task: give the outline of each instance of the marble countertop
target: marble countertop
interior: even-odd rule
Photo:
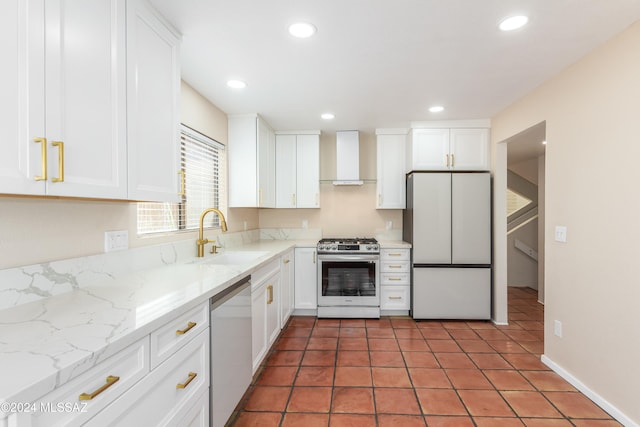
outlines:
[[[216,255],[207,255],[203,258],[193,258],[170,264],[131,272],[57,295],[9,308],[0,311],[0,402],[29,402],[37,399],[91,368],[105,359],[135,342],[183,312],[202,303],[277,256],[296,246],[315,246],[315,242],[288,240],[261,240],[226,252],[252,251],[255,258],[242,260],[242,264],[230,265],[212,263]],[[0,412],[0,419],[7,415]]]
[[[382,249],[409,249],[413,246],[409,243],[404,241],[398,240],[381,240],[383,241],[379,241],[379,243]]]

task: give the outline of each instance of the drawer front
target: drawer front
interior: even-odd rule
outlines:
[[[170,425],[176,418],[185,416],[192,404],[204,396],[208,401],[209,377],[209,329],[207,328],[159,366],[133,387],[87,423],[87,426],[101,427],[112,426],[124,427],[155,426],[163,426]]]
[[[410,310],[410,286],[381,286],[381,310]]]
[[[385,286],[386,285],[410,285],[410,273],[381,273],[381,285]]]
[[[257,289],[264,284],[265,280],[267,280],[275,274],[280,271],[280,259],[276,258],[275,260],[271,261],[251,274],[252,286],[252,290]]]
[[[204,303],[197,307],[169,322],[165,325],[151,333],[151,369],[157,367],[160,363],[173,354],[185,344],[209,326],[209,303]]]
[[[406,261],[410,260],[410,249],[382,249],[380,253],[382,263],[383,262],[392,262],[401,260]]]
[[[410,272],[410,262],[407,260],[398,260],[394,262],[382,262],[382,266],[381,270],[384,274],[384,272]]]
[[[39,399],[35,404],[38,411],[32,414],[31,427],[46,427],[68,425],[79,425],[95,415],[130,388],[149,372],[149,346],[148,335],[143,339],[108,358],[77,378]],[[84,398],[93,397],[89,400],[79,400],[82,393]],[[63,408],[57,408],[61,403]]]

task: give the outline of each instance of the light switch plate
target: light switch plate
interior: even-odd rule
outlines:
[[[105,252],[110,252],[120,250],[124,250],[128,249],[128,230],[119,230],[117,231],[109,231],[105,232]]]
[[[556,226],[555,229],[555,241],[562,242],[566,242],[567,240],[567,227],[565,226]]]

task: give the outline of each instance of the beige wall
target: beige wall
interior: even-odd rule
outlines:
[[[281,227],[290,228],[301,228],[303,220],[307,220],[310,228],[321,228],[325,237],[372,237],[378,232],[384,232],[387,221],[392,221],[392,228],[400,230],[402,226],[402,210],[379,210],[375,208],[376,202],[376,135],[360,131],[360,178],[366,182],[361,186],[334,186],[332,182],[336,176],[336,150],[335,133],[322,133],[320,140],[320,209],[260,209],[260,227],[265,228]]]
[[[637,362],[640,351],[640,283],[634,267],[638,253],[637,243],[640,239],[640,224],[637,219],[640,202],[636,186],[640,181],[638,130],[640,112],[640,21],[627,30],[491,119],[493,145],[539,122],[546,121],[547,145],[546,149],[545,196],[545,355],[635,422],[640,424],[640,408],[637,404],[640,370]],[[567,243],[554,242],[553,231],[556,224],[568,227]],[[562,321],[563,338],[553,335],[553,320]]]
[[[104,232],[110,230],[129,230],[129,247],[136,247],[185,239],[195,239],[195,233],[191,232],[162,236],[136,237],[136,203],[123,202],[43,198],[0,197],[0,269],[103,253],[104,249]],[[184,82],[181,89],[181,118],[184,123],[223,143],[227,143],[227,117],[222,111],[207,101]],[[246,220],[248,229],[258,228],[258,215],[256,209],[231,209],[228,216],[230,231],[242,230]]]

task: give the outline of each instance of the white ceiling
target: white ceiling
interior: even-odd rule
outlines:
[[[188,83],[228,114],[259,113],[277,130],[320,129],[326,132],[350,129],[372,132],[375,128],[408,127],[410,121],[490,118],[516,100],[640,18],[640,0],[250,0],[150,0],[182,34],[182,76]],[[500,32],[496,26],[503,17],[525,13],[531,18],[526,27],[511,33]],[[299,20],[311,22],[319,29],[311,39],[295,39],[287,33],[288,25]],[[225,81],[232,78],[245,80],[249,86],[241,91],[228,88]],[[331,111],[337,116],[331,123],[320,119],[320,113]],[[438,114],[428,112],[428,106],[442,104],[446,110]]]

